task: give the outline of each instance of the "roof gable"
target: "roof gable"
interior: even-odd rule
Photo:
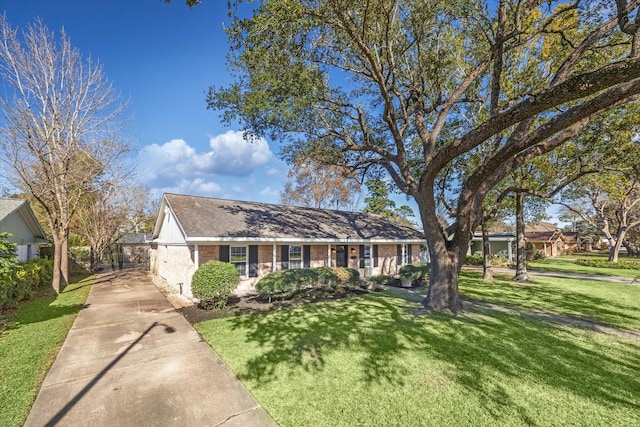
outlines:
[[[177,219],[187,239],[192,241],[200,239],[263,239],[354,240],[423,240],[424,236],[418,230],[398,224],[379,215],[323,209],[304,208],[292,206],[230,200],[171,194],[165,194],[164,200]],[[161,211],[156,226],[161,224],[161,216],[166,215]],[[157,226],[153,238],[158,237],[159,230]]]
[[[29,231],[37,242],[45,242],[46,238],[41,226],[36,218],[34,213],[27,201],[22,199],[0,199],[0,223],[2,226],[0,232],[8,231],[9,233],[16,234],[10,229],[12,221],[15,227],[15,221],[19,219]]]

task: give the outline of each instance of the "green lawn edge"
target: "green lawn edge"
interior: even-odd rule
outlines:
[[[0,400],[2,408],[0,412],[0,426],[6,427],[23,426],[44,378],[57,355],[80,310],[84,306],[95,277],[91,276],[66,287],[64,291],[57,296],[40,296],[24,303],[16,310],[8,322],[8,326],[0,336]]]

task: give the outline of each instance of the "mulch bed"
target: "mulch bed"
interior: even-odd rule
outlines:
[[[324,292],[316,295],[300,297],[290,300],[274,300],[270,301],[266,298],[255,295],[251,295],[239,297],[232,295],[227,304],[223,309],[217,309],[209,310],[202,308],[198,305],[194,305],[177,309],[192,325],[207,320],[228,317],[241,314],[251,313],[278,309],[329,300],[358,296],[370,292],[363,289],[351,289],[351,290],[335,293]]]

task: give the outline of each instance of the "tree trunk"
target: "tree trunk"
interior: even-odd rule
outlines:
[[[463,309],[458,290],[458,282],[460,270],[470,241],[461,237],[462,232],[451,241],[447,240],[443,234],[436,212],[433,194],[430,194],[432,186],[425,186],[424,191],[415,197],[419,207],[425,235],[430,256],[431,269],[429,279],[429,285],[426,298],[421,302],[426,309],[437,311],[451,311],[455,313]],[[465,240],[467,245],[463,247]]]
[[[619,259],[619,252],[626,234],[627,228],[628,227],[622,226],[618,229],[618,232],[615,240],[615,244],[610,247],[609,252],[609,256],[608,261],[610,262],[617,263]]]
[[[483,218],[481,226],[482,232],[483,256],[483,280],[488,281],[493,280],[493,277],[491,269],[491,252],[490,245],[488,228]]]
[[[61,241],[61,252],[60,265],[61,279],[62,291],[65,286],[69,284],[70,280],[69,275],[69,262],[68,239],[68,228],[62,233],[63,235]]]
[[[526,246],[524,218],[524,202],[525,194],[520,192],[516,194],[516,238],[517,242],[516,259],[517,259],[516,266],[516,274],[513,280],[524,282],[530,281],[527,271],[526,258]]]
[[[58,295],[61,291],[61,270],[60,266],[61,262],[61,242],[54,232],[53,234],[54,246],[53,260],[52,271],[52,279],[51,286],[53,291]]]
[[[430,245],[431,269],[429,279],[429,286],[426,298],[424,299],[423,304],[426,308],[438,311],[450,310],[455,313],[462,309],[462,304],[459,297],[458,286],[458,282],[461,265],[461,260],[459,255],[460,251],[456,249],[450,250],[432,250]]]

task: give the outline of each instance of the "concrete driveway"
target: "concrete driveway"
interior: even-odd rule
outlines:
[[[84,309],[79,314],[56,360],[45,378],[25,426],[274,426],[275,423],[217,355],[182,316],[174,310],[144,271],[133,270],[101,275],[93,286]]]

